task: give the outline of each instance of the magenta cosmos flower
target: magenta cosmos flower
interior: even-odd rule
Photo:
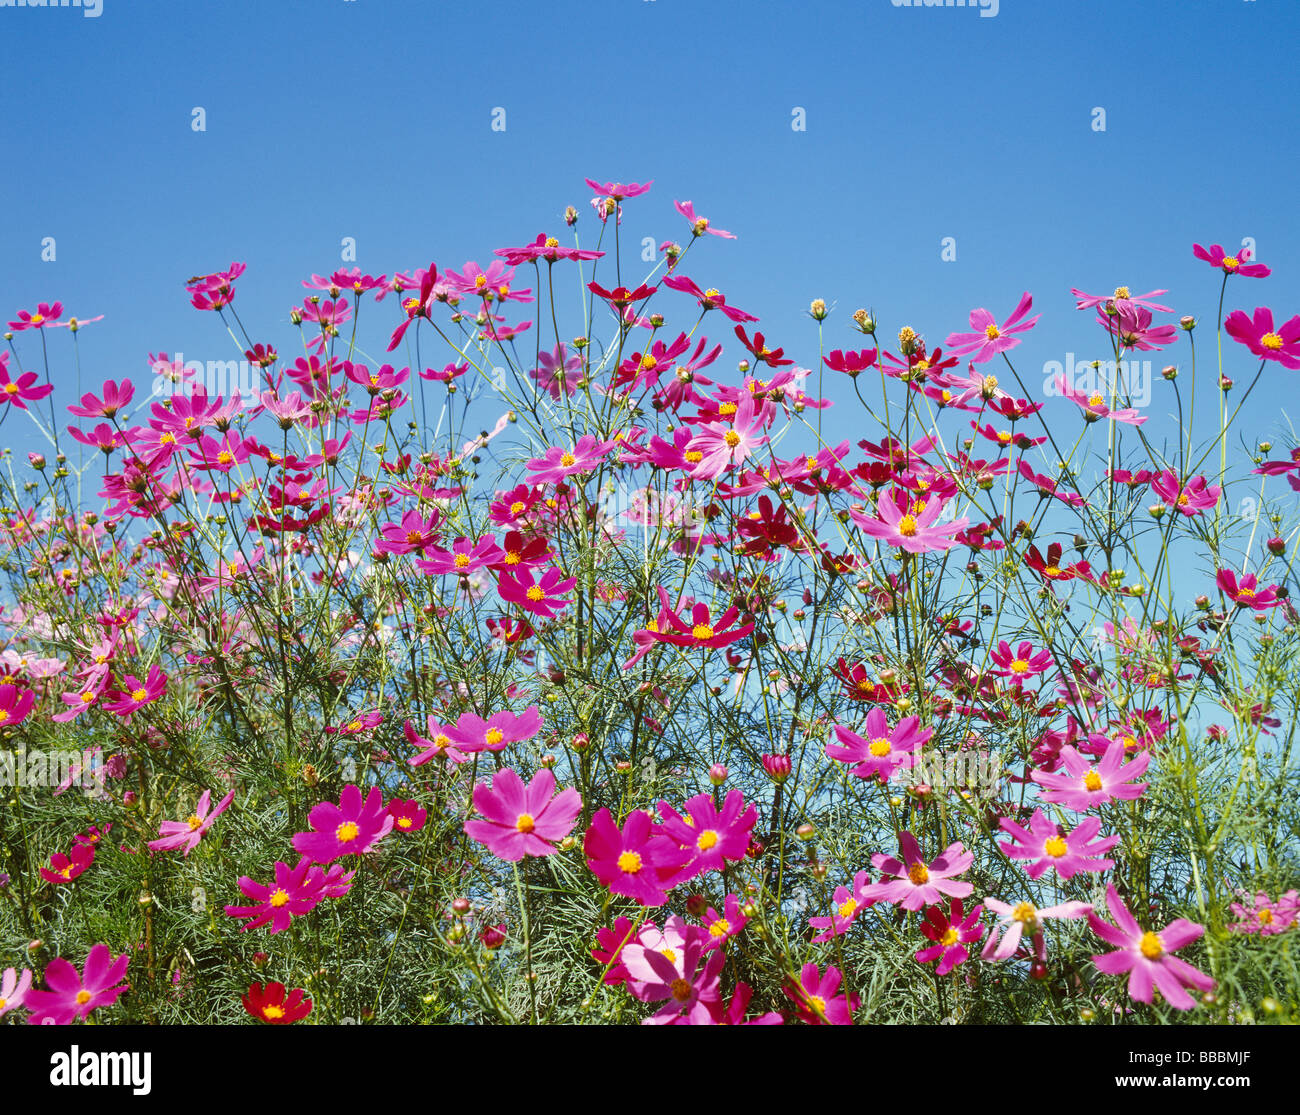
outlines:
[[[960,544],[953,536],[965,530],[969,523],[966,517],[935,525],[946,504],[938,496],[914,503],[909,493],[900,491],[895,494],[882,494],[876,505],[877,516],[869,516],[861,511],[850,510],[850,515],[864,533],[910,553],[919,554],[937,550],[948,550]]]
[[[643,184],[631,183],[609,182],[601,183],[589,178],[584,178],[585,183],[592,189],[602,196],[612,198],[617,201],[639,196],[647,192],[651,187],[654,180],[650,180]]]
[[[105,699],[101,704],[102,709],[127,717],[143,706],[159,699],[165,693],[168,676],[155,663],[150,668],[146,679],[142,680],[130,674],[125,675],[122,688],[105,694]]]
[[[52,854],[50,861],[50,868],[41,867],[38,872],[47,881],[57,886],[74,880],[88,868],[95,858],[94,846],[78,843],[71,849],[70,856],[59,853]]]
[[[1050,651],[1046,650],[1035,652],[1033,644],[1023,640],[1015,650],[1004,640],[999,642],[997,649],[989,656],[998,669],[994,672],[1003,677],[1018,679],[1039,674],[1052,667],[1054,660]]]
[[[1258,891],[1254,897],[1252,907],[1236,902],[1232,903],[1230,909],[1242,920],[1225,926],[1232,931],[1242,933],[1258,933],[1265,936],[1275,935],[1286,931],[1295,922],[1298,912],[1295,901],[1296,891],[1291,891],[1279,898],[1276,903],[1272,902],[1265,891]]]
[[[427,821],[427,811],[421,807],[415,799],[405,800],[396,798],[390,801],[387,812],[394,818],[393,830],[405,834],[413,833],[422,829]]]
[[[827,743],[824,753],[833,760],[853,764],[852,772],[856,777],[865,779],[875,776],[886,783],[898,769],[911,769],[917,761],[917,751],[932,737],[933,729],[920,729],[918,717],[905,717],[891,731],[885,712],[877,708],[868,712],[862,735],[840,725],[834,725],[834,731],[842,746]]]
[[[538,708],[534,705],[517,715],[509,710],[504,710],[494,714],[486,720],[471,712],[462,713],[456,725],[447,727],[444,732],[460,750],[469,753],[480,751],[500,751],[510,744],[530,739],[540,731],[542,722]]]
[[[1232,256],[1227,255],[1221,245],[1213,244],[1208,251],[1199,244],[1194,244],[1194,256],[1227,274],[1236,274],[1246,277],[1268,277],[1272,270],[1265,265],[1248,263],[1252,254],[1249,248],[1244,248]]]
[[[1165,470],[1154,475],[1151,481],[1151,489],[1171,508],[1188,517],[1195,516],[1215,506],[1222,491],[1218,486],[1208,486],[1204,476],[1193,476],[1182,486],[1177,475],[1173,470]]]
[[[1122,740],[1106,741],[1100,736],[1099,741],[1105,743],[1105,753],[1099,762],[1092,764],[1072,746],[1067,744],[1060,747],[1059,756],[1064,772],[1059,769],[1050,774],[1036,769],[1031,774],[1031,779],[1045,789],[1039,796],[1044,802],[1062,805],[1077,812],[1086,812],[1112,800],[1134,800],[1144,793],[1149,784],[1131,782],[1145,773],[1150,761],[1150,752],[1143,752],[1125,765],[1126,746]]]
[[[798,983],[784,988],[784,992],[796,1005],[799,1017],[812,1025],[852,1025],[852,1012],[860,1006],[860,997],[855,993],[850,995],[838,994],[842,981],[842,973],[833,966],[828,966],[824,977],[820,975],[817,964],[810,962],[802,968]]]
[[[555,795],[556,781],[551,769],[541,768],[526,787],[514,770],[506,768],[495,773],[490,789],[486,783],[476,783],[473,793],[474,808],[483,817],[465,821],[464,831],[500,859],[516,863],[526,855],[547,856],[557,852],[556,844],[571,832],[581,811],[582,801],[577,789],[568,788]]]
[[[1255,574],[1243,574],[1239,579],[1234,572],[1225,569],[1218,572],[1215,582],[1221,590],[1239,606],[1261,611],[1276,606],[1280,602],[1277,593],[1278,585],[1273,585],[1262,590],[1258,589],[1258,581]],[[4,701],[0,697],[0,706]],[[5,687],[0,687],[1,694]]]
[[[1233,338],[1263,360],[1279,361],[1287,369],[1300,369],[1300,315],[1294,316],[1275,330],[1272,312],[1268,307],[1256,308],[1252,318],[1240,309],[1231,313],[1224,322],[1224,327]]]
[[[538,353],[538,366],[529,373],[531,377],[536,380],[539,389],[545,391],[554,399],[571,394],[582,377],[583,359],[579,352],[569,356],[564,343],[558,343],[553,353],[543,351]]]
[[[694,856],[691,850],[681,848],[676,841],[656,831],[651,815],[639,809],[629,814],[620,830],[608,808],[602,808],[594,817],[584,836],[584,853],[589,867],[612,894],[629,897],[647,906],[657,906],[667,900],[667,891],[679,881],[684,865]]]
[[[1063,880],[1083,871],[1097,872],[1114,867],[1114,860],[1101,857],[1119,841],[1119,835],[1097,838],[1102,823],[1098,817],[1088,817],[1072,830],[1063,834],[1047,814],[1036,808],[1026,829],[1005,816],[999,819],[999,826],[1014,838],[1010,841],[1002,842],[997,846],[1011,859],[1032,861],[1025,867],[1031,879],[1037,879],[1049,869],[1054,869]]]
[[[567,607],[571,600],[566,595],[576,584],[576,577],[565,577],[563,571],[548,566],[537,577],[531,568],[520,568],[516,571],[503,571],[498,578],[498,593],[504,601],[518,605],[530,613],[546,619],[553,618]]]
[[[452,574],[466,576],[482,568],[499,562],[504,555],[491,533],[475,541],[464,536],[456,538],[450,551],[435,547],[429,547],[427,558],[415,559],[415,566],[428,575]]]
[[[18,311],[18,320],[8,322],[9,328],[16,332],[47,327],[57,324],[57,320],[63,311],[63,304],[59,301],[51,305],[43,302],[38,304],[37,310],[33,312],[22,310]]]
[[[744,860],[749,845],[750,834],[758,818],[757,809],[752,804],[746,807],[741,790],[730,790],[720,810],[709,793],[702,793],[688,800],[684,805],[685,815],[680,815],[665,801],[658,802],[663,832],[693,854],[680,882],[711,870],[723,871],[727,862]]]
[[[326,873],[313,864],[309,856],[303,855],[293,869],[281,861],[274,865],[274,884],[263,886],[248,876],[239,877],[238,886],[243,894],[257,903],[251,906],[225,905],[224,910],[228,916],[249,919],[240,928],[241,932],[270,923],[270,933],[275,934],[289,927],[292,917],[307,913],[327,897],[341,897],[349,891],[355,872],[344,872],[341,865],[334,865]]]
[[[338,805],[328,802],[318,803],[309,814],[309,823],[314,831],[296,833],[292,840],[293,847],[301,854],[308,856],[317,864],[327,864],[344,855],[365,853],[392,830],[393,818],[385,811],[380,787],[372,787],[363,803],[359,787],[354,784],[344,785]]]
[[[162,821],[160,825],[160,838],[148,843],[149,848],[156,851],[181,849],[185,857],[196,846],[215,820],[232,803],[235,791],[230,791],[210,813],[211,790],[205,790],[198,801],[195,813],[182,822]]]
[[[128,952],[113,960],[107,944],[94,945],[88,954],[82,974],[68,961],[60,957],[51,960],[43,973],[47,990],[28,990],[24,1004],[31,1013],[27,1021],[32,1024],[68,1025],[78,1018],[84,1018],[93,1010],[101,1006],[112,1005],[129,987],[123,981],[129,962]]]
[[[947,912],[940,906],[928,907],[920,926],[921,933],[934,944],[916,952],[915,958],[920,964],[938,960],[936,975],[943,977],[970,957],[965,945],[980,941],[986,931],[978,923],[984,907],[980,904],[963,916],[963,902],[955,897],[950,902],[950,908]]]
[[[0,728],[11,728],[17,726],[28,716],[35,700],[35,694],[31,690],[21,689],[7,683],[0,686]]]
[[[1107,889],[1107,904],[1116,924],[1109,924],[1090,911],[1087,916],[1093,932],[1108,943],[1117,946],[1116,951],[1092,956],[1092,961],[1099,971],[1115,975],[1129,972],[1128,993],[1137,1002],[1152,1003],[1154,987],[1175,1009],[1186,1010],[1197,1005],[1185,988],[1194,987],[1206,992],[1214,988],[1215,980],[1171,954],[1203,936],[1204,927],[1181,918],[1171,922],[1162,932],[1143,931],[1120,897],[1112,883]]]
[[[860,894],[863,899],[889,902],[911,911],[919,911],[924,905],[940,903],[942,895],[960,898],[968,897],[973,890],[973,884],[952,878],[970,867],[974,858],[973,853],[964,851],[961,842],[955,842],[930,864],[925,863],[916,840],[910,832],[903,831],[899,838],[902,860],[882,853],[872,855],[873,866],[888,876],[894,877],[866,887]]]
[[[1026,292],[1009,318],[1000,327],[990,312],[982,308],[974,310],[970,315],[971,333],[954,333],[949,335],[945,342],[948,347],[950,356],[966,356],[973,353],[970,360],[971,364],[981,364],[1018,344],[1020,339],[1015,335],[1031,329],[1036,323],[1039,315],[1023,321],[1032,305],[1032,296]]]
[[[763,433],[766,407],[757,407],[752,393],[747,391],[742,396],[730,421],[705,423],[699,432],[686,444],[685,459],[690,464],[688,474],[692,479],[714,480],[730,469],[740,465],[769,440]]]
[[[734,606],[730,607],[715,620],[708,605],[702,602],[694,603],[691,610],[691,622],[689,627],[673,608],[666,590],[660,585],[658,589],[661,605],[660,615],[647,628],[648,642],[659,642],[685,647],[720,648],[731,644],[750,634],[755,626],[751,623],[734,628],[730,627],[739,616],[739,609]]]
[[[403,730],[406,739],[411,745],[421,749],[420,753],[410,758],[407,762],[413,766],[422,765],[436,758],[449,761],[456,764],[468,761],[468,755],[457,741],[453,740],[447,733],[447,729],[435,721],[431,714],[426,717],[428,736],[423,736],[416,732],[413,722],[409,719],[405,721]]]
[[[700,237],[706,233],[723,238],[735,239],[735,235],[727,231],[711,227],[709,220],[696,214],[692,203],[690,200],[683,202],[674,201],[674,206],[677,210],[691,225],[694,237]]]

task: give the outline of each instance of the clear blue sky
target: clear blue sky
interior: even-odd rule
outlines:
[[[887,0],[801,4],[738,0],[606,0],[452,5],[414,0],[103,0],[103,13],[0,7],[6,166],[0,234],[0,312],[60,299],[77,317],[106,316],[80,334],[86,389],[109,377],[149,381],[147,353],[164,350],[203,360],[237,356],[215,316],[190,309],[184,279],[246,260],[236,305],[255,338],[294,352],[287,312],[303,298],[301,279],[340,267],[340,239],[356,237],[358,265],[372,273],[489,260],[493,249],[561,229],[564,205],[578,205],[588,244],[596,234],[583,177],[656,182],[650,195],[627,204],[626,237],[689,238],[671,200],[686,199],[739,240],[712,241],[685,272],[763,318],[761,329],[807,367],[817,363],[816,328],[803,312],[815,296],[837,305],[827,324],[827,348],[853,345],[849,314],[871,305],[891,335],[907,323],[938,344],[979,305],[1004,318],[1027,289],[1044,319],[1013,355],[1033,388],[1046,361],[1107,355],[1090,315],[1075,312],[1069,289],[1168,288],[1167,304],[1211,322],[1219,283],[1190,246],[1254,238],[1274,277],[1230,282],[1227,309],[1269,304],[1283,320],[1300,310],[1300,234],[1296,219],[1299,6],[1291,0],[1001,1],[994,19],[975,9],[897,9]],[[1274,435],[1300,377],[1270,366],[1251,418]],[[369,349],[379,350],[399,311],[394,298],[366,308]],[[68,334],[53,335],[58,400],[71,401]],[[859,436],[842,383],[832,429]],[[1234,372],[1247,379],[1256,365],[1230,343]],[[941,238],[956,238],[957,261],[941,261]],[[56,237],[57,261],[41,261],[44,236]],[[206,131],[191,130],[194,107],[206,110]],[[495,107],[506,109],[506,131],[490,128]],[[1205,377],[1204,414],[1210,415],[1216,390]],[[1106,110],[1106,131],[1092,130],[1095,107]],[[791,129],[794,108],[806,112],[806,131]],[[1151,428],[1163,412],[1158,384]],[[22,337],[28,367],[38,354]]]

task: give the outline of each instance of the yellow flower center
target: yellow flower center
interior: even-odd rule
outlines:
[[[814,995],[808,995],[808,1000],[811,1005],[817,1014],[824,1016],[826,1008],[826,1000],[820,996]]]
[[[1027,901],[1022,901],[1013,909],[1011,915],[1012,919],[1023,924],[1027,924],[1036,920],[1036,907],[1031,903]]]
[[[1085,789],[1094,792],[1103,788],[1103,782],[1099,774],[1094,770],[1089,770],[1084,777],[1083,782]]]
[[[1001,334],[1000,329],[995,324],[991,324],[986,327],[985,334],[989,340],[993,340],[999,338]]]
[[[1018,674],[1025,674],[1029,669],[1029,664],[1025,659],[1016,658],[1010,664],[1010,668],[1013,673]]]
[[[30,322],[34,325],[40,325],[45,320],[43,315],[39,313],[31,315]]]
[[[138,688],[133,690],[130,695],[133,701],[138,702],[142,702],[146,700],[148,696],[147,690],[143,688]]]
[[[470,564],[470,559],[468,555],[464,554],[457,554],[454,559],[454,563],[457,568],[462,569],[467,568]]]
[[[944,933],[940,943],[946,946],[951,946],[957,944],[959,937],[957,929],[950,925]]]
[[[408,829],[412,826],[413,822],[411,818],[404,815],[397,820],[397,827],[404,829]]]
[[[918,528],[916,518],[909,514],[902,517],[899,522],[897,529],[899,534],[904,537],[912,537],[916,535]]]
[[[891,742],[887,738],[881,737],[877,737],[870,742],[869,749],[870,753],[875,757],[880,758],[890,754],[892,750]]]
[[[1092,407],[1099,407],[1103,405],[1104,401],[1101,395],[1095,393],[1088,397],[1088,405]]]
[[[684,460],[689,463],[693,464],[698,463],[703,459],[703,455],[702,451],[692,450],[684,453]]]
[[[841,918],[847,918],[853,915],[858,907],[858,903],[856,899],[852,898],[848,898],[838,906],[838,913]]]
[[[725,416],[730,416],[735,414],[738,408],[736,403],[727,402],[720,405],[719,410],[719,414]]]
[[[673,980],[670,985],[671,992],[675,1000],[683,1002],[690,998],[692,987],[690,982],[680,977]]]
[[[539,585],[533,585],[528,588],[525,594],[528,600],[535,602],[541,601],[545,595],[544,591]]]
[[[196,814],[194,814],[188,817],[186,822],[190,830],[194,831],[200,828],[203,822]]]
[[[504,732],[500,729],[495,727],[486,731],[485,736],[485,741],[490,747],[500,743],[504,737]]]
[[[356,839],[359,834],[359,827],[355,822],[349,821],[340,824],[336,830],[336,836],[339,841],[345,843]]]
[[[712,638],[714,634],[713,628],[707,624],[696,624],[692,629],[692,636],[696,639],[702,641],[707,640]]]
[[[354,733],[362,730],[362,723],[358,720],[353,720],[346,725],[346,731]]]
[[[1283,347],[1283,338],[1278,334],[1270,332],[1265,334],[1261,339],[1261,345],[1270,350],[1276,351]]]
[[[717,832],[713,830],[706,830],[701,833],[696,842],[697,848],[701,851],[707,851],[716,846],[719,840]]]
[[[1260,923],[1266,925],[1272,924],[1274,920],[1274,916],[1271,910],[1267,909],[1262,909],[1257,912],[1257,917]]]
[[[512,516],[517,516],[525,510],[525,504],[521,501],[514,501],[510,506],[509,511]]]
[[[78,1005],[84,1005],[92,999],[92,995],[89,991],[82,989],[76,994],[76,1001]]]
[[[734,430],[729,430],[724,436],[724,440],[729,448],[734,448],[740,443],[741,439],[740,435]]]
[[[572,453],[565,452],[560,459],[560,463],[562,467],[567,468],[571,467],[576,463],[576,459]]]
[[[1128,286],[1120,286],[1115,289],[1113,297],[1117,299],[1128,299],[1130,296],[1130,292]]]
[[[721,938],[726,936],[730,931],[730,923],[724,918],[719,918],[709,926],[709,931],[710,935],[716,938]]]
[[[633,851],[625,851],[618,856],[617,865],[620,871],[630,874],[636,874],[642,869],[642,859],[640,855]]]
[[[263,1014],[266,1019],[274,1020],[284,1017],[285,1012],[282,1007],[271,1004],[263,1006]]]
[[[908,877],[913,884],[918,886],[926,884],[929,879],[929,873],[928,868],[923,864],[917,863],[910,866],[908,870]]]
[[[482,290],[487,287],[488,281],[482,273],[475,277],[474,285],[476,290]]]
[[[1046,854],[1054,858],[1059,858],[1067,854],[1068,850],[1068,845],[1064,838],[1057,836],[1053,836],[1046,841],[1044,845],[1044,850]]]
[[[1050,565],[1044,568],[1044,574],[1050,577],[1058,576],[1061,574],[1061,570],[1058,566]]]
[[[94,701],[96,697],[95,693],[89,691],[80,693],[80,699],[83,703],[88,704]]]
[[[1234,270],[1238,268],[1240,264],[1238,258],[1229,256],[1224,258],[1222,265],[1225,270]]]
[[[1187,506],[1190,501],[1188,494],[1184,493],[1180,493],[1177,498],[1177,502],[1178,506]]]
[[[1158,959],[1164,953],[1164,947],[1159,935],[1150,931],[1143,933],[1139,947],[1143,956],[1152,960]]]
[[[521,559],[520,554],[516,551],[508,551],[505,556],[504,561],[506,565],[516,565],[520,563]]]
[[[544,241],[544,246],[548,248],[554,248],[558,247],[558,240],[553,237],[549,237]]]
[[[282,907],[289,902],[289,895],[282,889],[277,889],[269,896],[269,904],[276,909]]]
[[[705,291],[705,298],[711,300],[716,298],[720,295],[720,291],[715,288],[710,288]]]
[[[527,813],[523,813],[518,816],[515,827],[518,832],[526,834],[534,831],[535,827],[535,822],[533,817]]]

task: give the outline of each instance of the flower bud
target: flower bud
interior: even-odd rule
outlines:
[[[787,780],[791,772],[791,761],[787,755],[765,754],[760,758],[764,769],[771,779],[779,784]]]
[[[828,315],[828,310],[824,300],[819,298],[812,300],[809,312],[814,319],[820,322],[824,320]]]
[[[1177,378],[1178,372],[1177,366],[1170,365],[1163,368],[1161,373],[1164,379],[1171,381]]]
[[[1180,318],[1179,324],[1182,329],[1186,331],[1190,331],[1194,329],[1197,323],[1195,318],[1189,315],[1187,315]]]
[[[259,951],[253,954],[252,963],[256,969],[261,970],[265,968],[269,960],[269,955],[265,952]]]
[[[1276,556],[1282,556],[1286,550],[1286,542],[1280,537],[1273,537],[1267,541],[1266,546],[1270,553]]]
[[[714,763],[709,769],[708,775],[711,783],[715,786],[720,786],[725,783],[729,775],[728,769],[725,765],[718,763]]]
[[[506,941],[506,923],[499,923],[495,925],[485,926],[479,932],[479,939],[483,946],[491,952],[501,946]]]
[[[571,205],[566,207],[564,214],[564,218],[567,225],[571,227],[575,225],[578,219],[578,210]]]
[[[43,470],[46,466],[46,459],[42,454],[35,452],[29,452],[29,461],[32,467],[37,470]]]
[[[808,841],[814,839],[816,832],[814,826],[808,823],[803,823],[796,828],[796,836],[802,841]]]
[[[454,914],[462,917],[469,913],[471,908],[470,901],[464,897],[458,897],[451,902],[451,908]]]
[[[706,898],[700,894],[696,893],[688,896],[686,903],[687,910],[690,915],[697,918],[702,917],[707,911],[708,904]]]
[[[1230,377],[1220,375],[1219,384],[1222,390],[1226,392],[1232,389],[1234,381]]]

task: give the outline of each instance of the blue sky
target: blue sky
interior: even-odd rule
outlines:
[[[979,305],[1004,318],[1028,289],[1043,320],[1013,356],[1033,391],[1047,361],[1108,355],[1090,315],[1075,312],[1069,289],[1169,288],[1165,302],[1212,324],[1219,281],[1190,251],[1193,241],[1236,247],[1252,236],[1272,278],[1231,281],[1226,309],[1269,304],[1282,321],[1300,310],[1300,236],[1295,218],[1298,5],[1284,0],[1213,0],[1209,3],[1001,0],[992,19],[976,8],[896,9],[889,0],[818,4],[628,0],[452,6],[417,0],[102,0],[102,13],[0,7],[5,77],[0,89],[8,161],[0,242],[0,307],[5,316],[57,298],[77,317],[105,316],[80,334],[85,389],[108,377],[148,381],[148,353],[163,350],[203,360],[237,356],[215,316],[190,309],[183,280],[245,260],[236,305],[254,337],[293,352],[288,310],[303,297],[302,278],[340,266],[340,240],[355,237],[358,265],[372,274],[490,260],[492,249],[561,230],[564,205],[578,205],[587,244],[596,232],[583,177],[656,182],[651,193],[626,205],[625,242],[689,238],[671,201],[685,198],[739,240],[706,242],[685,272],[763,319],[760,329],[806,367],[817,363],[816,328],[803,312],[815,296],[837,307],[826,325],[827,348],[855,345],[851,311],[872,306],[889,336],[909,323],[936,345]],[[1271,366],[1245,417],[1277,441],[1298,374]],[[369,350],[379,351],[399,312],[394,299],[366,308]],[[57,400],[71,401],[72,364],[66,331],[52,337]],[[831,432],[861,436],[844,384],[835,384]],[[1229,342],[1230,370],[1245,381],[1257,365]],[[1166,420],[1168,397],[1157,383],[1150,431]],[[10,420],[4,436],[22,450],[37,443]],[[1201,379],[1203,414],[1211,415],[1217,394],[1208,374]],[[42,262],[42,238],[55,237],[57,260]],[[956,239],[956,261],[941,260],[943,237]],[[20,335],[25,365],[38,366],[36,349]],[[206,131],[192,130],[193,108],[205,109]],[[1185,345],[1153,364],[1187,361]],[[495,108],[506,109],[505,131],[491,129]],[[731,331],[712,319],[706,332],[721,340]],[[1105,131],[1093,130],[1094,108],[1105,109]]]

